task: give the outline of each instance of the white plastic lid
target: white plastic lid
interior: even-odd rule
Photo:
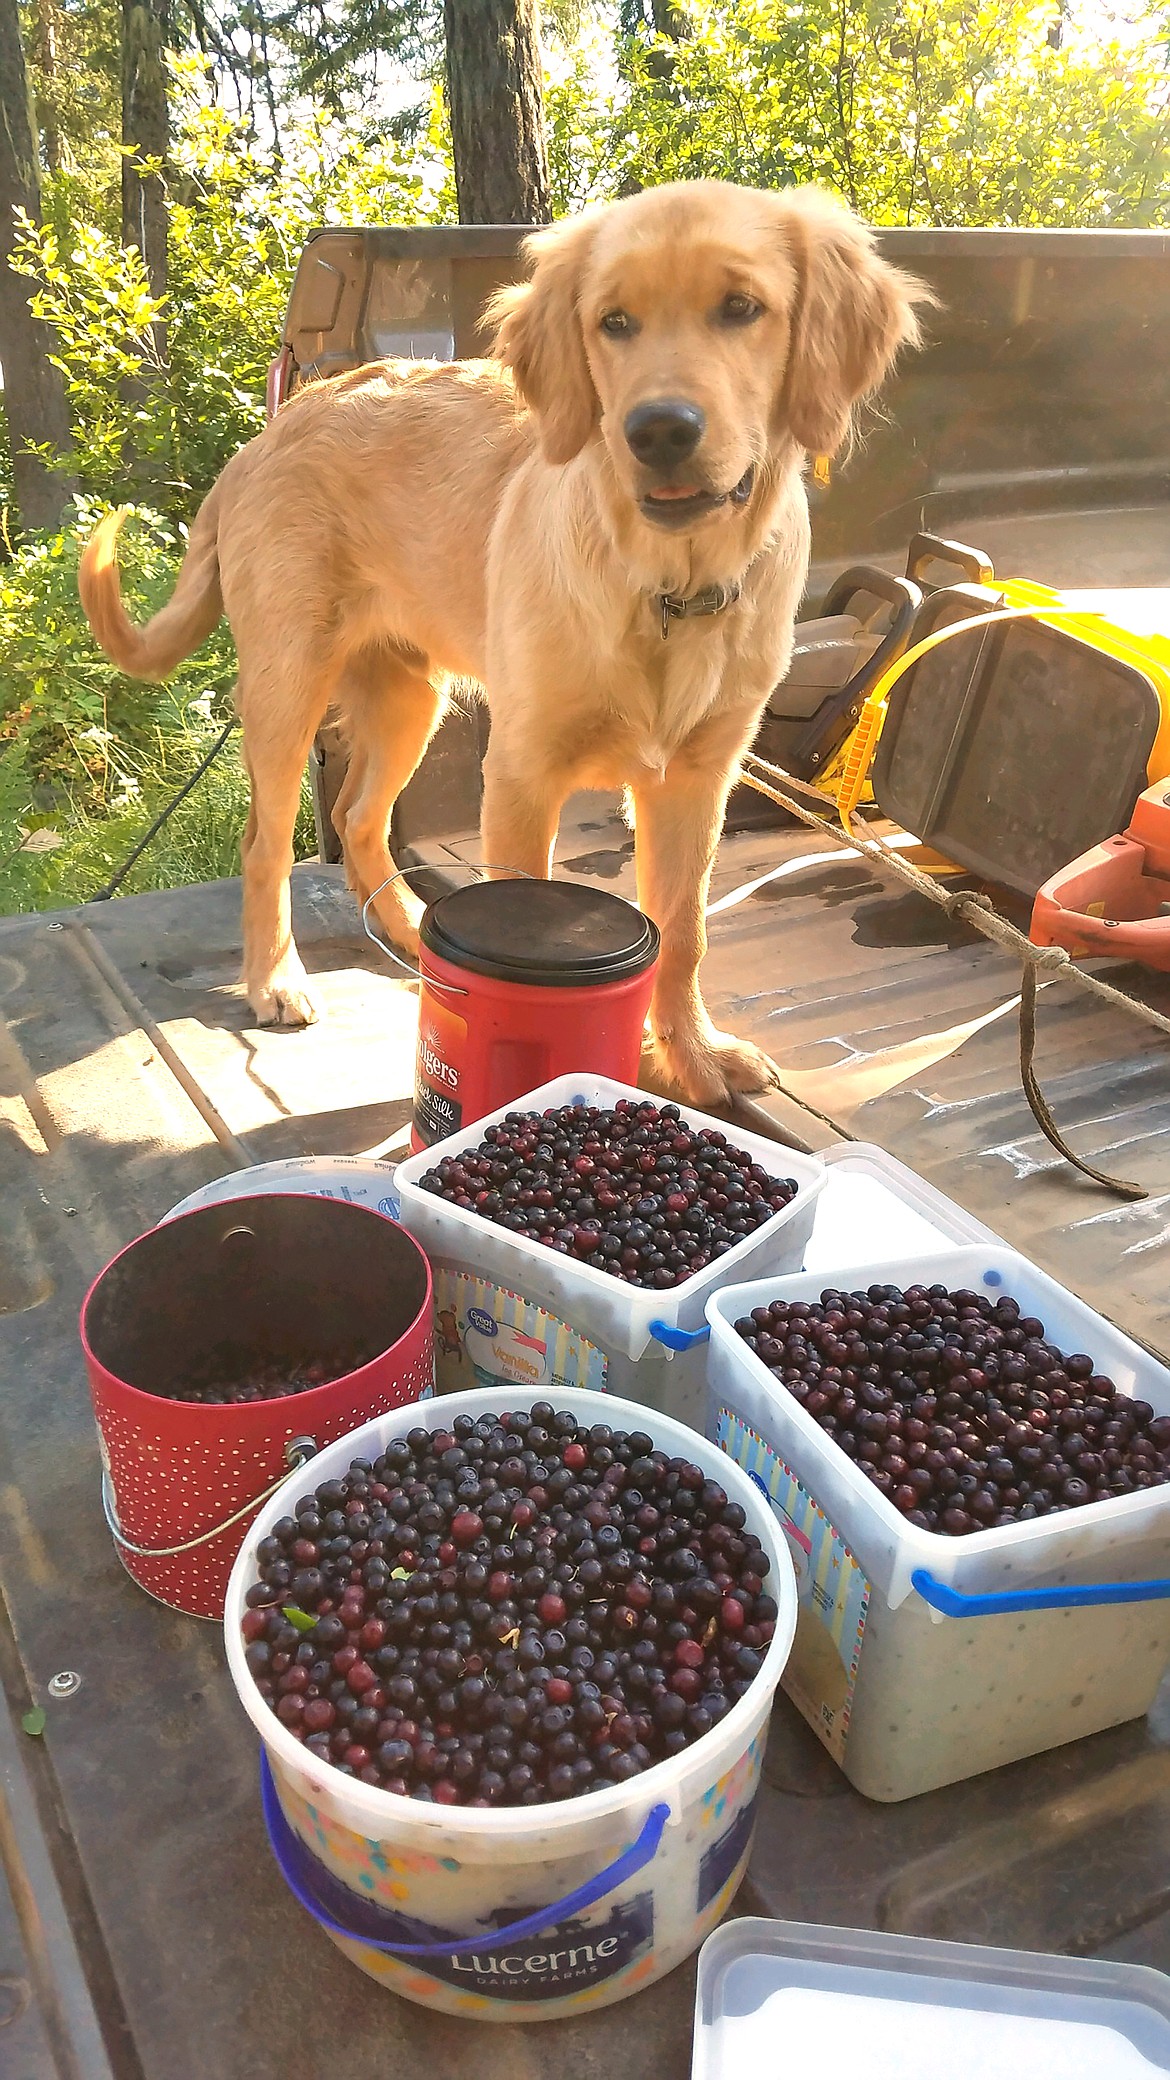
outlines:
[[[1034,1955],[864,1932],[746,1919],[721,1927],[704,1945],[699,1962],[692,2080],[770,2080],[777,2072],[844,2074],[863,2071],[867,2080],[949,2080],[1003,2080],[1014,2073],[1030,2080],[1149,2080],[1170,2070],[1170,1979],[1141,1967]]]
[[[822,1152],[829,1178],[817,1204],[813,1233],[805,1252],[804,1269],[828,1274],[840,1265],[864,1261],[876,1235],[891,1255],[911,1256],[922,1249],[998,1238],[980,1222],[880,1147],[847,1142],[837,1144]]]
[[[394,1167],[368,1157],[330,1156],[309,1156],[269,1162],[219,1177],[187,1196],[162,1217],[164,1222],[206,1206],[260,1194],[303,1194],[363,1204],[391,1219],[399,1217],[399,1199],[394,1187]]]

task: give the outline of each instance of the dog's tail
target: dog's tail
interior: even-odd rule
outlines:
[[[187,551],[174,592],[167,604],[142,627],[131,622],[123,604],[117,559],[117,542],[128,508],[110,513],[101,522],[82,554],[78,579],[81,602],[92,631],[107,657],[132,678],[161,681],[213,631],[223,612],[217,549],[219,489],[216,485],[204,501],[191,528]]]

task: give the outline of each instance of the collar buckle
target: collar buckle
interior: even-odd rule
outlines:
[[[664,641],[669,637],[671,621],[692,617],[708,617],[717,615],[736,603],[741,595],[741,586],[736,583],[728,586],[714,584],[690,596],[681,596],[663,592],[656,596],[661,614],[661,634]]]

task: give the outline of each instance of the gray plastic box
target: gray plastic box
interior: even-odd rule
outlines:
[[[868,2080],[1035,2080],[1149,2080],[1170,2070],[1170,1980],[1149,1968],[747,1917],[721,1926],[702,1946],[697,1977],[692,2080],[769,2080],[780,2074],[856,2075]]]

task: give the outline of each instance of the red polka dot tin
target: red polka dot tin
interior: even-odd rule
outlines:
[[[130,1244],[100,1274],[82,1304],[81,1337],[101,1449],[104,1506],[119,1557],[135,1581],[156,1599],[193,1616],[220,1617],[230,1569],[259,1505],[293,1464],[372,1417],[403,1407],[434,1392],[430,1265],[415,1240],[397,1223],[361,1205],[299,1196],[264,1195],[207,1207],[169,1221]],[[277,1367],[292,1375],[311,1364],[338,1373],[323,1384],[269,1398],[226,1402],[170,1398],[194,1379],[226,1380]]]

